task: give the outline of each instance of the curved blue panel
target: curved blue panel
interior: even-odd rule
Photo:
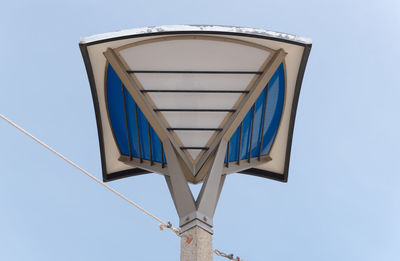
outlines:
[[[281,64],[275,73],[271,78],[268,92],[267,107],[265,118],[262,149],[261,155],[267,155],[270,150],[276,135],[280,122],[283,109],[284,99],[284,89],[285,89],[283,64]]]
[[[229,141],[229,149],[227,153],[229,153],[229,159],[227,154],[225,161],[233,162],[238,160],[240,157],[240,160],[266,155],[269,153],[279,127],[283,109],[284,101],[285,84],[284,79],[284,68],[282,63],[276,71],[254,104],[254,114],[253,111],[253,106],[249,111],[244,118],[242,122]]]
[[[166,163],[165,157],[161,141],[141,110],[139,108],[130,94],[122,84],[119,78],[111,66],[110,64],[107,70],[106,91],[108,111],[113,132],[117,142],[117,145],[122,155],[129,156],[135,158],[154,161],[152,162]]]
[[[121,154],[129,156],[129,146],[127,133],[125,125],[125,119],[124,110],[123,97],[122,90],[123,92],[122,84],[119,78],[111,66],[108,65],[106,86],[107,86],[106,90],[108,109],[108,111],[115,138]]]

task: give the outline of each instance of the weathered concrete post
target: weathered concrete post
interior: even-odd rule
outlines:
[[[213,259],[212,237],[211,233],[198,226],[196,226],[182,233],[181,238],[181,254],[180,261],[212,261]]]

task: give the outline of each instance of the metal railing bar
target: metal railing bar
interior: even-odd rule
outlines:
[[[239,143],[238,151],[238,155],[237,164],[240,165],[240,161],[241,147],[242,134],[243,122],[241,122],[240,127]]]
[[[150,73],[169,74],[255,74],[259,75],[263,73],[264,72],[256,71],[204,71],[198,70],[200,71],[190,70],[127,70],[127,73]]]
[[[208,147],[200,147],[192,146],[194,147],[188,146],[183,146],[179,148],[183,150],[188,150],[192,149],[197,150],[207,150],[210,148]]]
[[[142,151],[140,137],[140,130],[138,116],[138,110],[137,106],[138,107],[136,103],[135,104],[135,109],[136,123],[137,131],[137,135],[139,150],[139,158],[141,163],[143,162]]]
[[[127,116],[126,103],[125,96],[124,87],[121,81],[121,89],[123,102],[124,116],[126,131],[127,138],[128,142],[128,146],[129,156],[132,161],[131,143],[130,139],[128,121]]]
[[[256,104],[254,103],[252,110],[252,115],[250,135],[249,149],[248,151],[249,155],[248,157],[248,161],[250,164],[251,156],[252,143],[253,135],[254,124],[255,112],[255,108]]]
[[[142,93],[249,93],[249,91],[247,90],[173,90],[157,89],[154,89],[150,90],[141,90]]]
[[[167,130],[172,131],[221,131],[224,129],[220,128],[167,128]]]
[[[150,158],[150,165],[153,165],[152,149],[151,135],[151,131],[150,124],[149,121],[147,125],[148,129],[149,144]]]
[[[162,111],[169,112],[234,112],[237,110],[233,109],[154,109],[155,112],[164,112]]]

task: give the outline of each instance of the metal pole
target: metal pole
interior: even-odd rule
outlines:
[[[212,261],[213,259],[212,237],[211,233],[198,226],[195,226],[190,229],[186,231],[181,234],[181,252],[180,261]]]
[[[212,235],[213,219],[216,207],[226,175],[222,175],[223,171],[224,161],[227,145],[227,141],[223,139],[216,150],[212,165],[207,176],[206,176],[201,190],[197,200],[195,201],[188,185],[180,162],[178,156],[171,143],[167,140],[163,142],[168,166],[168,174],[165,178],[180,219],[181,239],[181,261],[213,261]]]

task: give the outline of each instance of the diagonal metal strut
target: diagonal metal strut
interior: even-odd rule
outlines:
[[[225,179],[225,175],[222,175],[227,144],[227,140],[222,140],[216,151],[212,165],[208,174],[205,179],[198,197],[196,201],[195,201],[182,170],[182,166],[178,158],[179,156],[169,141],[164,144],[165,148],[165,153],[168,164],[168,172],[169,176],[165,176],[166,181],[180,219],[181,234],[182,233],[195,226],[199,226],[212,234],[213,220],[214,215],[217,204],[223,185]]]

